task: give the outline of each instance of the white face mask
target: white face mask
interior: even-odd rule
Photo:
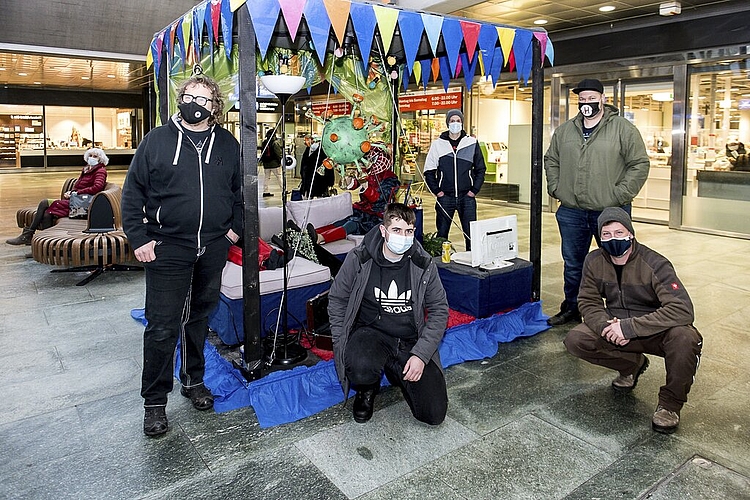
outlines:
[[[92,167],[93,167],[99,164],[100,162],[101,161],[97,158],[93,157],[89,157],[87,161],[88,165]]]
[[[460,122],[452,122],[448,124],[449,131],[450,133],[456,135],[454,134],[458,134],[463,130],[462,123]]]
[[[394,253],[400,255],[405,253],[413,244],[414,236],[396,235],[398,234],[389,233],[386,231],[388,233],[388,237],[386,240],[386,244],[389,249]]]

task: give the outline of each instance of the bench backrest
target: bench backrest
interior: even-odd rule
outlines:
[[[116,184],[108,182],[103,190],[95,195],[90,205],[87,220],[87,226],[84,232],[89,233],[103,233],[122,229],[121,208],[122,189]]]

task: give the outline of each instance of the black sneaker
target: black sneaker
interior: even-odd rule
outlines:
[[[581,323],[581,316],[576,304],[571,308],[565,300],[561,305],[560,312],[546,320],[549,326],[560,326],[572,322]]]
[[[145,411],[143,429],[145,435],[152,437],[158,436],[164,434],[168,431],[168,422],[164,406],[157,406],[155,407],[146,407]]]
[[[357,391],[353,406],[353,416],[355,421],[359,423],[364,423],[370,420],[373,414],[374,408],[374,400],[379,388],[373,388],[362,391]]]
[[[261,195],[264,197],[272,197],[274,196],[273,193],[267,192],[265,192]]]
[[[200,411],[204,411],[213,408],[214,400],[213,396],[206,386],[202,384],[187,389],[184,385],[181,389],[181,393],[184,397],[189,398],[196,409]]]

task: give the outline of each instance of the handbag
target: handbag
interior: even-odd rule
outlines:
[[[92,201],[93,196],[89,194],[79,194],[74,192],[70,194],[69,203],[69,218],[87,218],[89,207]]]

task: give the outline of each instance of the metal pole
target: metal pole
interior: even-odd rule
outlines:
[[[243,294],[244,346],[243,363],[239,368],[247,380],[255,380],[261,377],[262,357],[259,276],[258,253],[259,224],[258,209],[258,172],[257,149],[256,96],[256,58],[255,53],[256,39],[247,8],[241,7],[237,12],[239,56],[240,120],[240,139],[243,174]]]
[[[539,301],[541,297],[541,262],[542,196],[543,166],[542,161],[543,132],[544,80],[543,61],[541,51],[541,44],[535,36],[532,40],[533,57],[532,64],[532,106],[531,183],[530,216],[530,260],[533,264],[532,287],[532,301]]]

